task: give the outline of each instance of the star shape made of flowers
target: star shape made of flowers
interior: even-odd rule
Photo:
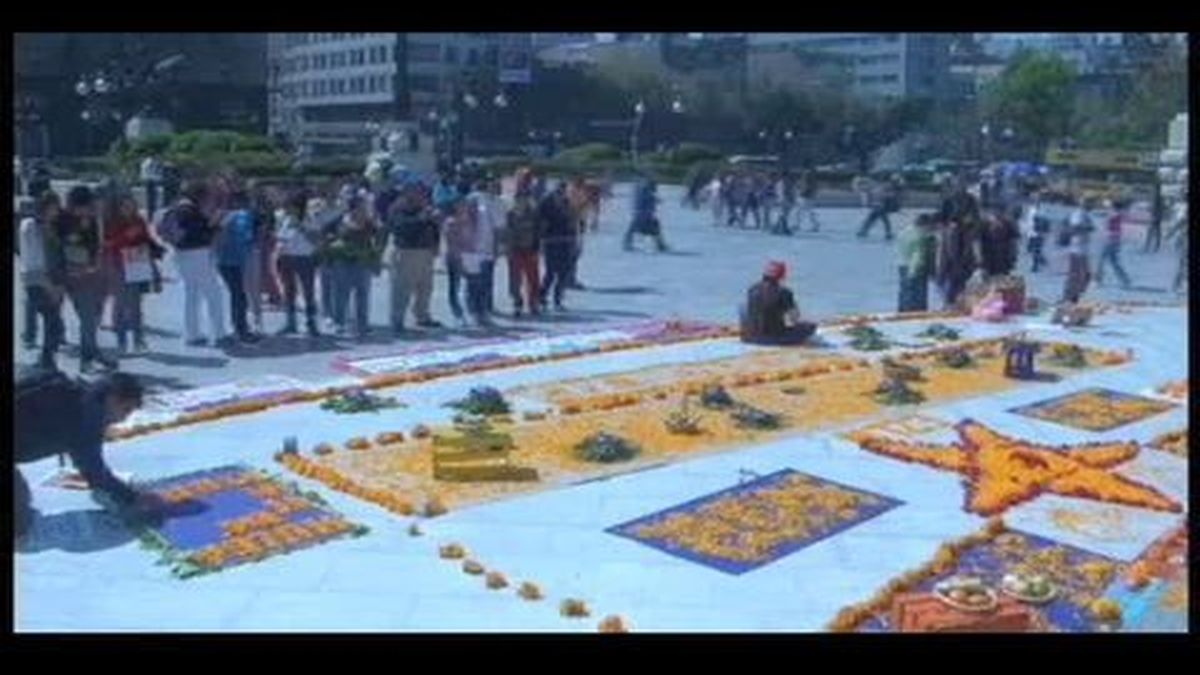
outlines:
[[[1109,442],[1056,446],[1035,443],[1001,434],[971,419],[966,419],[954,426],[961,440],[951,444],[900,441],[868,433],[854,433],[849,436],[865,450],[897,459],[960,473],[967,479],[964,509],[985,516],[999,514],[1011,507],[1048,493],[1176,513],[1184,510],[1179,503],[1150,486],[1114,473],[1110,469],[1135,457],[1140,449],[1135,442]]]

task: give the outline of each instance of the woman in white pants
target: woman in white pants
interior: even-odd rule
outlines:
[[[217,277],[213,243],[218,230],[198,205],[205,202],[206,192],[199,186],[188,192],[164,218],[161,234],[175,247],[175,261],[184,289],[184,326],[186,343],[190,346],[204,346],[209,341],[199,334],[199,304],[202,299],[207,306],[211,330],[210,339],[217,343],[225,337],[224,322],[224,295]]]

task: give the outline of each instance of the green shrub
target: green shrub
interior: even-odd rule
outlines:
[[[611,144],[601,143],[589,143],[566,149],[556,155],[555,159],[570,162],[581,162],[586,163],[620,160],[622,156],[621,150]]]
[[[710,146],[697,143],[686,142],[680,144],[678,148],[672,153],[673,161],[677,163],[687,164],[691,164],[699,162],[718,162],[723,160],[725,156],[718,150]]]

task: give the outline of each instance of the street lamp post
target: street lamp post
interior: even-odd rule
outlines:
[[[632,128],[630,146],[631,144],[631,157],[634,167],[638,168],[638,139],[641,125],[646,109],[644,102],[638,101],[634,107],[634,116]]]

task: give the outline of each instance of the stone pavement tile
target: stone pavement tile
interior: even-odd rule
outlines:
[[[21,603],[16,616],[16,629],[21,630],[53,631],[60,630],[165,631],[211,631],[224,629],[247,608],[257,595],[256,591],[190,587],[188,591],[176,594],[167,602],[164,597],[163,584],[132,579],[116,580],[110,578],[101,584],[94,580],[87,588],[40,589],[34,602],[32,598]],[[188,581],[172,580],[177,584],[184,584]]]
[[[1005,513],[1005,522],[1011,528],[1067,544],[1126,562],[1134,560],[1156,539],[1177,526],[1183,518],[1182,514],[1161,512],[1144,509],[1050,495],[1044,495],[1035,500],[1010,509]]]
[[[224,629],[232,631],[254,631],[287,632],[293,631],[360,632],[420,630],[413,620],[414,601],[412,597],[399,594],[364,591],[356,592],[336,592],[324,589],[310,589],[283,592],[277,591],[258,595],[225,624]]]

